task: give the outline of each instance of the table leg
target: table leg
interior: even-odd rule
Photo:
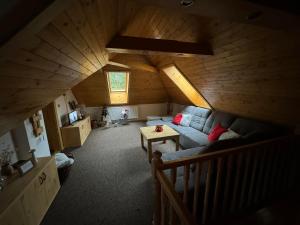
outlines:
[[[148,152],[148,157],[149,163],[151,163],[152,157],[152,143],[149,139],[148,141],[148,150],[147,148]]]
[[[143,149],[145,149],[143,137],[142,133],[141,135],[141,145]]]
[[[176,151],[179,151],[179,136],[175,138],[176,146]]]

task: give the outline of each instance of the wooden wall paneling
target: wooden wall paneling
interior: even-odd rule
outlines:
[[[285,12],[286,8],[282,3],[281,7],[276,3],[270,1],[268,8],[266,5],[259,2],[241,1],[236,1],[226,2],[218,0],[210,1],[212,0],[203,0],[199,2],[195,2],[191,7],[184,7],[180,4],[171,0],[160,1],[158,0],[138,0],[138,2],[150,5],[154,5],[163,8],[171,10],[175,13],[179,14],[184,13],[201,16],[205,16],[213,18],[218,18],[224,20],[228,20],[246,24],[252,24],[268,28],[277,29],[292,30],[299,31],[299,26],[295,26],[300,19],[296,13],[289,13]],[[260,17],[252,19],[246,19],[250,16],[255,12],[261,12]],[[279,10],[275,8],[283,8],[285,10]]]
[[[62,76],[69,76],[75,78],[79,78],[84,75],[78,72],[56,63],[52,61],[47,60],[44,58],[37,55],[31,53],[25,50],[19,49],[16,53],[11,55],[5,56],[5,58],[0,60],[9,60],[20,64],[29,66],[35,68],[37,68],[56,73],[62,74]]]
[[[71,82],[74,78],[73,77],[69,77],[63,76],[60,74],[55,73],[37,68],[35,68],[6,60],[4,61],[0,61],[0,75],[4,77],[14,77],[32,79],[50,80]]]
[[[66,10],[66,13],[72,21],[76,28],[79,32],[90,48],[91,49],[102,67],[106,64],[108,57],[106,52],[105,49],[100,47],[95,35],[90,26],[89,22],[86,18],[79,1],[75,1],[73,5]]]
[[[129,100],[128,104],[141,104],[167,102],[168,100],[168,95],[162,83],[158,73],[149,72],[141,70],[132,69],[129,70],[130,74],[129,87]],[[79,103],[85,104],[88,106],[92,106],[109,105],[110,103],[108,94],[107,83],[105,74],[99,71],[88,78],[73,88],[73,92],[77,99]],[[103,68],[103,71],[116,70],[125,70],[119,67],[113,66],[107,66]],[[132,57],[132,59],[139,60],[144,63],[145,63],[144,59],[140,59],[137,57]],[[125,69],[127,71],[129,69]]]
[[[38,33],[38,36],[43,40],[57,49],[61,52],[68,56],[90,71],[90,73],[96,72],[98,70],[97,69],[79,50],[70,42],[66,38],[54,25],[50,23],[43,29]]]
[[[122,54],[118,54],[112,57],[111,56],[111,61],[114,62],[122,64],[126,66],[130,69],[130,68],[133,70],[139,70],[147,72],[158,73],[158,69],[154,66],[151,63],[148,59],[148,58],[142,55],[138,55]],[[114,65],[118,66],[117,64]]]
[[[69,16],[64,12],[56,18],[55,19],[52,23],[75,47],[79,49],[90,62],[98,69],[102,67],[101,63],[99,62],[93,51],[88,45],[84,39],[78,31],[76,27],[73,23]]]
[[[55,0],[42,12],[37,16],[28,24],[21,30],[17,33],[8,41],[3,45],[0,48],[0,55],[7,54],[5,53],[11,52],[12,49],[16,49],[24,45],[45,26],[50,22],[66,8],[75,0]]]
[[[57,63],[73,70],[83,74],[87,76],[91,74],[92,72],[74,60],[57,49],[53,47],[46,42],[41,40],[37,40],[37,45],[28,50],[34,54],[35,54]]]
[[[103,71],[98,71],[77,85],[72,88],[72,90],[79,104],[84,104],[87,106],[97,106],[108,105],[110,104],[109,99],[107,85],[107,81],[106,76],[101,72]]]

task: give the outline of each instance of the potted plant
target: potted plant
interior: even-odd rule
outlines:
[[[11,161],[11,157],[13,153],[12,151],[9,151],[9,147],[5,149],[4,149],[0,155],[1,174],[1,175],[5,176],[9,176],[12,175],[14,170],[12,166],[10,165]]]

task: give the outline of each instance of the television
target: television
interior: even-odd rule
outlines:
[[[72,124],[78,120],[78,118],[77,111],[74,111],[68,114],[69,122],[71,124]]]

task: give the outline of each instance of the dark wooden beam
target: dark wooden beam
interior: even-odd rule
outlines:
[[[112,40],[105,48],[111,53],[137,54],[147,55],[156,54],[165,54],[173,56],[188,57],[198,55],[213,55],[211,46],[207,43],[198,43],[182,42],[171,40],[155,39],[134,37],[124,36],[115,36]]]

